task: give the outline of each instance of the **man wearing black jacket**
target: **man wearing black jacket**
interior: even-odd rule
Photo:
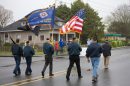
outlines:
[[[107,39],[103,45],[102,44],[102,48],[104,59],[104,65],[105,69],[108,69],[109,61],[109,59],[111,55],[111,46],[108,41]]]
[[[45,55],[45,63],[44,67],[42,71],[42,75],[44,79],[44,73],[48,65],[49,65],[49,76],[54,76],[53,72],[52,74],[53,70],[52,72],[53,68],[53,60],[52,56],[54,53],[54,48],[50,43],[50,42],[49,38],[45,39],[47,40],[43,45],[43,52]]]
[[[93,70],[92,71],[92,77],[93,75],[92,80],[94,82],[96,82],[98,77],[98,73],[96,72],[98,72],[98,68],[100,60],[100,55],[101,57],[102,50],[101,46],[97,43],[97,39],[95,38],[93,38],[93,42],[89,45],[86,51],[86,56],[88,60],[89,63],[90,61],[91,60]],[[90,60],[89,59],[90,57]]]
[[[82,78],[81,74],[80,61],[80,56],[79,58],[80,53],[82,50],[82,49],[78,43],[76,42],[76,38],[73,38],[73,42],[69,44],[68,49],[69,57],[69,61],[70,61],[69,65],[66,76],[67,81],[69,81],[70,80],[69,75],[70,77],[71,70],[74,64],[75,62],[76,64],[76,65],[79,79],[80,78]]]
[[[11,50],[15,60],[16,65],[14,71],[13,72],[15,75],[16,76],[21,74],[20,65],[21,60],[21,56],[23,56],[23,50],[21,46],[19,44],[19,39],[16,39],[16,43],[12,45]]]

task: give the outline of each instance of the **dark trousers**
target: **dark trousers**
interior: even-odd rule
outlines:
[[[52,55],[45,55],[45,63],[44,67],[42,71],[42,73],[44,73],[48,65],[49,65],[49,73],[51,76],[53,67],[53,62]]]
[[[25,57],[27,66],[25,73],[26,74],[31,74],[32,70],[31,68],[32,58],[30,55],[29,57]]]
[[[69,59],[70,61],[69,66],[67,72],[66,77],[69,77],[71,72],[71,70],[75,62],[77,68],[77,72],[79,77],[81,76],[81,71],[80,64],[80,60],[79,55],[71,55],[70,57],[69,55]]]
[[[17,55],[14,55],[14,57],[16,65],[14,69],[13,73],[17,74],[21,74],[20,66],[21,58],[21,57]]]
[[[56,55],[58,55],[58,50],[56,50]]]

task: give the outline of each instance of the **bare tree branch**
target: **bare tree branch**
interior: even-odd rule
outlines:
[[[12,21],[13,17],[13,12],[9,10],[5,9],[4,8],[4,7],[0,5],[0,25],[1,27],[5,27],[8,23]]]
[[[125,4],[120,6],[119,6],[109,18],[109,23],[110,21],[108,31],[110,32],[124,34],[122,35],[129,36],[130,38],[130,6]]]

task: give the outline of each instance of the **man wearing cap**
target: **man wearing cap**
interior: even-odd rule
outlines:
[[[45,43],[43,45],[43,52],[45,56],[45,63],[44,67],[42,71],[42,75],[44,79],[44,74],[47,67],[49,64],[49,76],[53,76],[55,74],[51,73],[54,71],[52,71],[53,67],[53,60],[52,56],[54,53],[54,48],[50,43],[50,42],[49,38],[47,38]]]

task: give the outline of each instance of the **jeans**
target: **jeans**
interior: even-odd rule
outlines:
[[[25,57],[27,66],[25,73],[27,74],[32,72],[31,65],[32,61],[32,57]]]
[[[14,71],[14,73],[19,74],[21,73],[20,67],[21,57],[17,55],[14,56],[14,57],[16,65]]]
[[[93,77],[97,77],[98,73],[97,75],[99,63],[100,62],[100,58],[98,57],[94,57],[92,58],[91,59],[91,60],[93,71],[92,70]]]

